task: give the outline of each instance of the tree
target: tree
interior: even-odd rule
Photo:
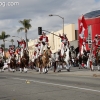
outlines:
[[[5,31],[2,31],[0,36],[0,40],[3,40],[4,48],[4,57],[5,55],[5,39],[11,36],[9,35],[7,35]],[[5,60],[6,60],[6,59],[5,58]]]
[[[1,44],[1,47],[4,48],[4,44]]]
[[[12,38],[11,40],[12,46],[14,41]]]
[[[22,28],[21,26],[17,31],[18,33],[22,31],[26,32],[25,33],[26,43],[26,47],[27,49],[28,45],[27,41],[28,43],[27,39],[28,40],[27,38],[27,34],[28,30],[32,27],[30,23],[31,19],[24,19],[22,22],[21,20],[18,22],[22,24]]]

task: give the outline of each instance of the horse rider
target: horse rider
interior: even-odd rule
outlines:
[[[17,54],[20,55],[21,53],[21,48],[19,46],[16,50]]]
[[[8,63],[10,64],[10,61],[13,57],[14,59],[15,49],[13,46],[8,49],[10,50],[8,50],[10,55],[8,59]]]
[[[39,44],[37,43],[35,43],[35,48],[32,59],[32,62],[34,62],[34,60],[38,58],[39,54],[39,49],[38,48]]]
[[[18,44],[18,46],[22,47],[21,48],[21,58],[23,55],[23,51],[26,50],[26,43],[24,39],[23,39],[20,41],[17,40]]]
[[[37,59],[36,58],[37,53],[35,49],[34,51],[32,59],[32,63],[33,62]]]
[[[88,57],[89,65],[90,65],[90,69],[93,70],[93,54],[91,52]]]
[[[16,50],[18,63],[20,63],[21,52],[21,48],[19,46]]]
[[[66,45],[68,48],[70,44],[69,43],[67,36],[64,34],[63,33],[62,37],[60,33],[59,36],[61,39],[61,43],[62,41],[61,46],[61,57],[65,56],[64,55],[64,51],[66,51]]]
[[[10,47],[9,50],[10,58],[14,57],[15,49],[14,47]]]
[[[38,56],[35,58],[39,58],[38,57],[40,53],[41,45],[41,41],[39,39],[38,41],[35,45],[36,52],[37,52],[36,56]]]
[[[87,42],[85,37],[83,37],[83,40],[81,48],[81,55],[85,54],[83,53],[87,51],[86,48],[86,44]]]
[[[83,52],[88,50],[86,50],[86,43],[84,41],[81,48],[81,55],[85,53]]]
[[[41,56],[43,54],[43,50],[47,50],[48,44],[48,36],[47,38],[46,33],[43,32],[41,36],[39,38],[40,43],[41,41],[40,51],[39,55]]]
[[[0,57],[2,57],[3,59],[4,54],[3,53],[3,49],[0,45]]]
[[[93,39],[94,48],[94,52],[93,50],[95,56],[96,54],[97,49],[100,44],[100,35],[96,34],[94,40]]]

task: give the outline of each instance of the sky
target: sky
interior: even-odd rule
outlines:
[[[32,26],[33,27],[28,30],[28,39],[34,39],[38,38],[38,27],[42,27],[43,30],[47,30],[51,32],[53,31],[57,31],[62,29],[62,24],[63,22],[61,18],[57,16],[51,16],[53,17],[48,16],[51,14],[56,15],[58,15],[64,18],[64,23],[65,25],[73,23],[75,24],[75,28],[77,29],[78,23],[78,19],[81,15],[92,11],[99,10],[100,10],[100,0],[12,0],[12,2],[9,0],[0,0],[0,34],[3,30],[4,31],[11,36],[15,36],[22,37],[23,39],[25,38],[25,34],[24,31],[17,33],[17,31],[22,25],[18,22],[21,20],[27,19],[31,19],[32,20],[30,23]],[[10,37],[6,39],[10,41],[12,38],[14,39],[14,43],[15,45],[17,44],[17,40],[21,40],[19,39],[21,38]],[[6,41],[6,46],[7,48],[10,44],[11,46],[11,42]],[[0,42],[1,45],[3,43],[1,39]]]

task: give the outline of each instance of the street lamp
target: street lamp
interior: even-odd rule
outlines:
[[[6,40],[4,41],[8,41],[12,43],[12,47],[13,45],[14,40],[12,39],[10,40]]]
[[[17,37],[21,39],[22,41],[22,37],[16,36],[11,36],[13,37]]]
[[[48,16],[57,16],[61,18],[62,20],[63,18],[63,35],[64,33],[64,17],[62,17],[58,15],[49,14],[51,15]]]

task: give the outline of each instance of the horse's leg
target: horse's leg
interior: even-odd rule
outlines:
[[[2,69],[0,65],[0,72],[2,72]]]
[[[41,75],[41,66],[39,62],[37,62],[36,67],[37,68],[38,66],[38,70]],[[37,69],[36,70],[37,72]]]
[[[53,62],[54,68],[54,73],[56,70],[57,62],[55,62],[57,61]]]
[[[22,68],[20,66],[20,69],[19,69],[22,74]]]
[[[48,73],[48,65],[46,68],[46,73]]]
[[[98,61],[98,71],[100,71],[100,59],[99,61],[100,57],[99,56]]]
[[[8,72],[10,72],[10,64],[8,64]]]
[[[27,69],[27,68],[25,64],[24,71],[26,74],[28,70]]]
[[[46,63],[45,66],[45,73],[48,73],[48,67]]]
[[[57,68],[57,72],[61,72],[60,71],[61,62],[57,61],[57,66],[56,64]]]
[[[90,62],[90,68],[92,72],[93,70],[93,65],[91,61]]]
[[[10,72],[12,72],[12,65],[10,61]]]
[[[39,72],[41,75],[41,67],[39,67]]]
[[[45,73],[45,69],[43,65],[42,68],[42,72]]]
[[[22,73],[22,63],[21,61],[19,68],[20,73]]]
[[[66,69],[69,73],[70,69],[69,62],[67,60],[66,62]]]
[[[98,67],[97,65],[98,69],[97,67],[98,71],[100,71],[100,60],[98,62]],[[98,58],[100,59],[100,57]]]
[[[13,63],[13,72],[15,72],[16,66],[15,68],[15,63]]]

